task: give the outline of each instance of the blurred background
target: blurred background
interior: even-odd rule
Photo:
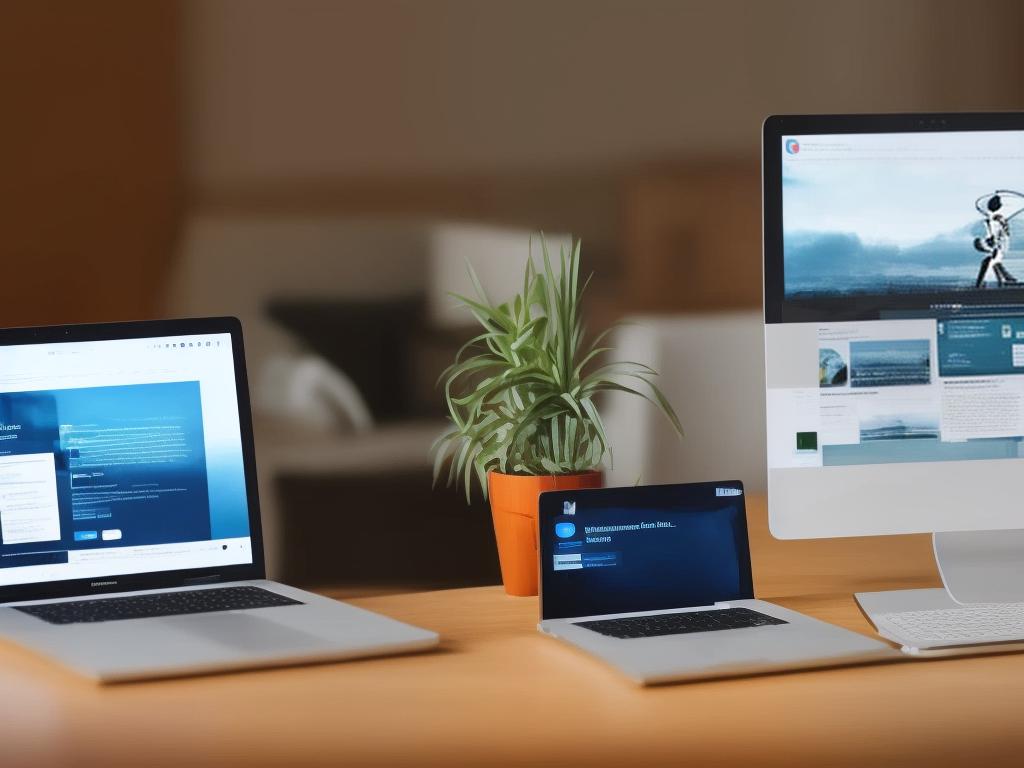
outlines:
[[[463,260],[469,258],[498,293],[519,279],[530,233],[543,229],[556,246],[572,234],[583,239],[583,267],[596,273],[588,303],[592,328],[626,317],[640,320],[615,336],[623,356],[653,363],[688,432],[682,442],[644,405],[617,401],[604,404],[617,460],[607,480],[620,483],[739,478],[755,490],[765,488],[759,162],[760,122],[770,113],[997,110],[1024,106],[1024,6],[1014,0],[782,1],[423,0],[94,0],[90,3],[6,0],[0,34],[0,90],[3,94],[0,250],[5,264],[0,326],[236,313],[246,324],[271,574],[308,586],[342,585],[353,591],[498,583],[499,575],[487,504],[431,487],[429,449],[445,414],[434,381],[471,329],[446,294],[464,285]],[[383,563],[374,550],[382,528],[404,530]]]

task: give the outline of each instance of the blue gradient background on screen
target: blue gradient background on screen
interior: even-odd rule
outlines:
[[[229,388],[203,386],[198,382],[184,382],[180,386],[187,390],[199,389],[200,413],[194,414],[204,437],[211,539],[242,537],[249,536],[248,506],[233,371],[229,370],[225,373]],[[60,391],[56,392],[62,420],[66,419],[73,423],[85,423],[97,414],[116,412],[129,406],[135,411],[144,406],[157,413],[161,412],[161,398],[176,390],[173,385],[136,385]],[[150,402],[134,402],[145,397],[151,398]]]
[[[82,479],[73,482],[74,518],[64,532],[75,529],[119,528],[124,537],[107,545],[158,544],[209,539],[210,533],[204,433],[198,381],[176,382],[55,390],[30,396],[49,395],[55,399],[62,449],[68,456],[70,471]]]
[[[213,539],[226,538],[245,537],[250,535],[248,515],[248,506],[241,446],[236,447],[212,445],[207,441],[207,463],[211,534]]]
[[[223,344],[216,358],[216,375],[203,377],[200,381],[206,446],[206,455],[211,516],[211,534],[214,539],[223,538],[245,537],[250,535],[248,506],[233,358],[231,350],[231,335],[224,334],[217,337]]]

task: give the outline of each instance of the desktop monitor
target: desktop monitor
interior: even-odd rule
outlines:
[[[1024,113],[967,115],[773,116],[766,120],[763,132],[765,325],[768,491],[771,530],[779,539],[932,532],[986,531],[1024,528],[1024,213]]]

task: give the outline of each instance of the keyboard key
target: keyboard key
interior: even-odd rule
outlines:
[[[178,591],[120,597],[80,600],[15,607],[15,609],[53,624],[87,623],[236,610],[245,610],[302,604],[301,602],[258,587],[250,586],[229,587]]]
[[[663,614],[616,619],[597,620],[575,623],[577,625],[604,635],[622,639],[628,639],[778,625],[789,622],[745,608],[730,608],[688,612]]]

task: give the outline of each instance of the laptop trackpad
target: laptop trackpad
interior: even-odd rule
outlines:
[[[310,650],[324,647],[324,639],[265,618],[245,613],[224,612],[187,615],[167,618],[160,621],[170,627],[232,649],[257,654],[290,651]]]

